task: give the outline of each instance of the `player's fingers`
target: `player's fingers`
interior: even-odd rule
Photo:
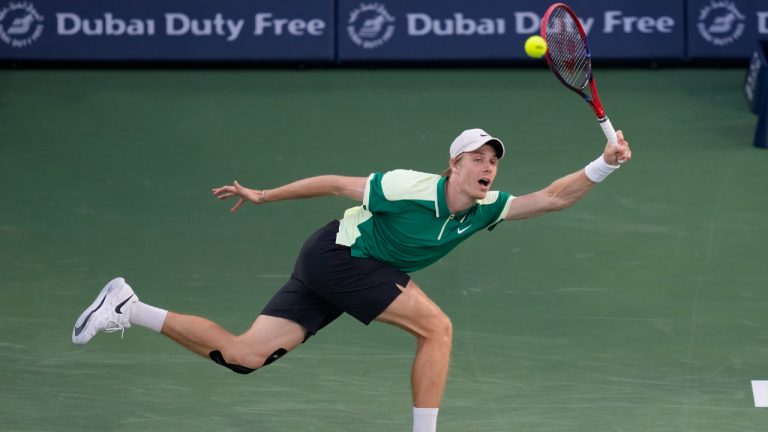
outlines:
[[[628,146],[627,142],[622,140],[621,140],[619,141],[618,141],[616,145],[617,145],[616,151],[619,152],[620,152],[627,148]]]
[[[255,201],[253,197],[254,193],[254,191],[248,188],[241,185],[235,180],[233,184],[235,190],[234,191],[236,194],[247,199],[251,201]]]
[[[622,131],[617,131],[618,140],[618,144],[623,147],[627,147],[629,146],[629,142],[624,138],[623,133],[619,133]]]
[[[217,196],[224,193],[234,193],[235,189],[231,186],[223,186],[219,188],[216,188],[212,190],[213,194]]]
[[[232,193],[222,193],[216,196],[216,198],[220,200],[226,200],[236,195]]]
[[[631,159],[632,157],[632,152],[627,147],[617,154],[617,157],[620,161],[625,162]]]
[[[235,212],[244,204],[245,200],[245,199],[241,197],[236,204],[232,207],[230,211],[234,213]]]

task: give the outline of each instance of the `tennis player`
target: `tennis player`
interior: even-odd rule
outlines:
[[[417,347],[412,373],[413,413],[413,432],[436,432],[437,416],[447,377],[452,340],[451,320],[421,289],[409,274],[432,264],[470,236],[484,229],[491,230],[504,220],[524,219],[567,208],[581,199],[598,183],[619,167],[618,160],[631,160],[631,151],[620,130],[617,144],[607,144],[599,157],[584,168],[558,179],[542,190],[518,197],[491,189],[501,159],[505,153],[503,142],[480,129],[470,129],[461,133],[451,144],[449,166],[443,176],[404,170],[374,173],[366,177],[321,176],[308,178],[273,189],[250,189],[235,183],[212,189],[213,196],[221,200],[236,198],[232,213],[248,202],[258,205],[277,201],[335,195],[342,195],[360,203],[318,230],[307,239],[297,258],[291,277],[270,301],[245,333],[234,335],[208,319],[167,311],[141,302],[122,277],[111,280],[76,321],[72,335],[74,344],[85,344],[100,331],[115,332],[136,324],[162,333],[188,349],[236,373],[248,374],[279,359],[345,312],[367,325],[375,320],[402,328],[417,339]]]

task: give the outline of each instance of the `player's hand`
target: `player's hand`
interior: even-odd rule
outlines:
[[[217,188],[212,188],[212,193],[218,200],[225,200],[237,196],[239,201],[229,210],[232,212],[236,212],[245,202],[249,201],[255,204],[263,204],[266,200],[266,191],[247,188],[241,185],[235,180],[232,185],[227,185]]]
[[[618,165],[629,161],[632,157],[632,152],[627,141],[625,139],[621,130],[617,130],[616,132],[618,140],[616,144],[607,143],[603,155],[605,162],[611,165]]]

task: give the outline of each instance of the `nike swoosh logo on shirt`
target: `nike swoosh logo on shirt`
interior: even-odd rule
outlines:
[[[117,305],[115,309],[115,312],[119,313],[117,314],[122,314],[121,308],[135,295],[133,294],[130,296],[122,302]]]
[[[471,227],[473,225],[469,224],[471,225],[465,227],[464,229],[458,228],[457,229],[457,233],[460,234],[461,234]]]

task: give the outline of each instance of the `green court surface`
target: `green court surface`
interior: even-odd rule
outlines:
[[[275,364],[248,376],[237,375],[143,328],[130,328],[123,334],[99,335],[84,348],[70,341],[73,322],[109,279],[123,275],[145,302],[177,311],[208,316],[234,332],[244,331],[291,270],[295,255],[307,235],[355,203],[341,197],[250,206],[233,215],[209,190],[236,179],[251,187],[270,187],[323,172],[358,176],[402,167],[439,173],[447,164],[449,143],[463,128],[481,127],[504,140],[508,150],[494,187],[518,195],[533,191],[595,159],[605,141],[588,107],[543,69],[229,70],[0,70],[0,366],[0,431],[411,431],[410,366],[416,344],[410,335],[381,323],[366,327],[345,316]],[[452,367],[439,419],[440,432],[572,431],[657,432],[766,431],[768,409],[754,408],[750,380],[768,378],[768,151],[751,146],[757,117],[749,112],[742,90],[744,69],[609,69],[596,71],[601,96],[614,125],[627,133],[635,158],[570,210],[530,220],[505,223],[491,233],[480,233],[432,267],[412,276],[453,320],[455,334]]]

